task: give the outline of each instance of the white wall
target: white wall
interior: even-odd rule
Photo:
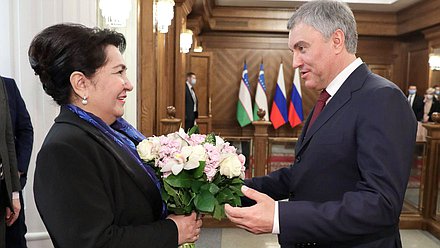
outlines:
[[[27,53],[29,45],[33,37],[44,28],[57,23],[66,22],[80,23],[90,27],[97,26],[101,21],[97,14],[97,0],[0,0],[0,45],[1,49],[0,56],[0,74],[15,79],[25,101],[33,123],[35,136],[32,158],[29,166],[28,181],[24,191],[26,218],[28,229],[28,248],[46,248],[53,247],[49,239],[43,224],[39,216],[34,202],[33,191],[33,176],[35,168],[35,159],[47,132],[51,126],[59,110],[58,106],[44,92],[38,79],[34,74],[29,64]],[[129,69],[129,78],[135,86],[136,78],[136,14],[136,0],[132,0],[132,13],[126,29],[117,30],[126,34],[127,42],[127,50],[124,55]],[[132,124],[136,125],[136,93],[132,92],[126,104],[126,119]]]

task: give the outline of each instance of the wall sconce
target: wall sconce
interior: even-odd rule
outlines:
[[[129,16],[131,9],[131,4],[130,0],[100,0],[99,3],[99,8],[101,9],[101,13],[107,25],[111,27],[124,27],[126,26],[126,22],[129,17]]]
[[[175,3],[174,0],[158,0],[155,4],[155,13],[157,24],[157,29],[159,33],[167,33],[168,31],[168,26],[171,25],[171,22],[174,16],[174,7]]]
[[[192,38],[193,32],[190,30],[188,29],[181,33],[180,34],[180,52],[183,53],[188,53],[191,47],[192,43]]]
[[[432,70],[440,70],[440,55],[434,54],[430,54],[429,59],[429,63],[431,71]]]

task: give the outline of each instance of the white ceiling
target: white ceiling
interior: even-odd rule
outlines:
[[[417,2],[424,1],[422,0],[344,0],[344,2],[348,2],[349,6],[354,10],[378,11],[381,12],[395,12],[403,9]],[[301,5],[307,1],[293,0],[215,0],[216,6],[224,6],[247,7],[267,7],[290,8],[297,7]]]

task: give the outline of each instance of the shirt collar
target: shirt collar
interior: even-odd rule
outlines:
[[[192,87],[192,86],[187,80],[186,83],[190,90]]]
[[[328,86],[327,85],[326,91],[329,93],[331,97],[327,100],[327,103],[337,92],[342,85],[355,69],[357,69],[363,62],[361,58],[357,58],[336,76]]]

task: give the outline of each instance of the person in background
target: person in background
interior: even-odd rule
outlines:
[[[198,117],[198,102],[197,97],[194,90],[194,87],[197,81],[195,73],[191,72],[186,73],[185,92],[185,130],[188,130],[196,124],[196,120]]]
[[[3,77],[5,84],[8,96],[10,112],[15,143],[15,147],[17,158],[17,166],[20,177],[20,181],[21,189],[19,197],[20,197],[21,209],[18,219],[10,226],[6,228],[6,248],[27,248],[25,236],[27,230],[25,220],[23,195],[22,192],[27,180],[27,174],[32,151],[33,145],[33,138],[34,134],[30,116],[26,107],[25,103],[15,82],[14,79]]]
[[[437,101],[440,101],[440,85],[435,85],[432,87],[436,90],[435,91],[434,95]]]
[[[89,28],[79,24],[57,24],[47,28],[35,36],[31,43],[28,53],[31,66],[40,79],[44,90],[60,107],[60,113],[47,135],[37,157],[34,179],[34,195],[37,208],[55,247],[60,248],[92,248],[96,247],[133,248],[155,247],[162,248],[176,248],[179,244],[194,242],[199,238],[201,222],[194,213],[188,216],[167,214],[166,206],[161,197],[161,185],[150,165],[143,163],[136,150],[136,145],[145,138],[142,134],[122,118],[126,97],[133,87],[126,74],[127,68],[122,55],[126,45],[126,40],[122,34],[108,29]]]
[[[19,197],[19,191],[21,190],[17,165],[17,159],[15,149],[13,130],[8,103],[8,98],[5,84],[2,77],[0,77],[0,248],[5,248],[5,227],[10,226],[16,221],[19,216],[21,208]]]
[[[440,102],[434,97],[435,91],[435,89],[433,88],[428,88],[426,91],[425,97],[423,101],[424,101],[424,109],[423,122],[432,122],[432,118],[431,117],[433,112],[440,112]]]
[[[293,67],[298,68],[307,88],[321,92],[317,102],[305,124],[295,149],[295,161],[293,165],[273,172],[265,176],[248,179],[242,190],[247,199],[243,199],[244,205],[255,204],[249,207],[233,207],[226,205],[225,210],[229,219],[237,225],[253,233],[279,233],[278,240],[282,247],[359,248],[375,247],[386,248],[401,247],[399,220],[410,172],[416,138],[417,121],[404,93],[393,83],[371,72],[366,64],[356,57],[357,35],[355,18],[347,4],[341,1],[307,1],[293,15],[288,22],[289,36],[288,45],[293,54]]]
[[[408,89],[408,101],[413,110],[414,113],[416,117],[417,121],[422,121],[423,117],[423,108],[424,104],[423,101],[423,97],[417,94],[417,87],[414,85],[410,85]]]

